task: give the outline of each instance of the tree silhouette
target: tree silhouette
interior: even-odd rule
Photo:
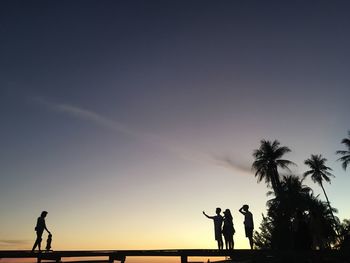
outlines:
[[[347,167],[350,162],[350,131],[348,131],[348,138],[345,138],[340,142],[346,146],[347,150],[342,150],[336,151],[336,154],[342,155],[342,157],[337,160],[342,162],[342,166],[345,171]]]
[[[314,231],[317,231],[317,235],[321,237],[323,243],[321,247],[331,248],[333,244],[336,245],[339,241],[337,232],[334,230],[339,228],[340,223],[337,217],[333,216],[337,211],[337,209],[330,207],[328,203],[320,200],[317,197],[311,196],[309,202],[309,209],[311,215],[315,218],[319,221],[320,230],[314,229]],[[313,226],[315,222],[311,222]]]
[[[334,221],[330,209],[336,213],[336,209],[330,208],[326,202],[323,202],[314,196],[311,188],[303,184],[303,180],[294,175],[290,175],[283,178],[281,182],[281,188],[282,194],[276,196],[273,191],[268,192],[268,195],[274,195],[275,197],[267,202],[268,211],[267,216],[263,215],[263,219],[259,228],[259,232],[255,232],[254,237],[254,243],[258,249],[287,249],[294,248],[298,245],[295,234],[297,215],[301,213],[305,221],[310,222],[310,226],[309,239],[318,241],[316,245],[320,248],[330,248],[338,242],[336,233],[334,230]]]
[[[258,177],[258,182],[261,182],[263,179],[269,185],[271,184],[272,188],[277,196],[281,192],[281,188],[280,177],[278,172],[278,168],[287,169],[289,170],[288,166],[294,164],[294,163],[288,160],[282,159],[283,155],[291,151],[288,147],[284,146],[280,146],[280,142],[276,140],[272,142],[267,140],[261,140],[259,149],[257,149],[253,152],[253,156],[255,160],[252,165],[252,169],[255,170],[255,176]]]
[[[339,247],[340,248],[347,251],[349,257],[350,255],[349,251],[350,245],[350,220],[348,219],[344,219],[340,226],[340,237],[341,239],[338,245]]]
[[[275,195],[275,198],[268,200],[267,204],[268,208],[268,216],[273,220],[271,220],[274,226],[272,234],[273,248],[287,249],[295,246],[293,227],[293,222],[296,218],[297,212],[303,212],[308,210],[309,203],[308,200],[312,193],[312,189],[302,183],[304,182],[294,175],[289,176],[285,176],[281,182],[281,193],[277,195],[273,192],[268,192],[268,195]]]
[[[337,221],[334,216],[329,200],[323,185],[323,181],[330,183],[331,179],[329,178],[335,176],[329,172],[333,170],[331,168],[326,166],[325,163],[328,160],[325,158],[320,154],[321,155],[311,155],[310,159],[305,160],[304,164],[308,166],[310,169],[303,174],[305,179],[307,176],[311,176],[311,179],[316,183],[320,185],[322,189],[326,199],[329,209],[334,221],[335,227],[337,226]]]
[[[254,239],[254,244],[256,248],[261,249],[272,249],[273,247],[273,240],[272,233],[274,232],[275,226],[272,221],[271,217],[267,217],[262,214],[262,218],[263,218],[259,227],[259,231],[255,231],[253,239]]]
[[[282,211],[283,216],[286,216],[290,218],[294,216],[296,210],[304,210],[302,211],[308,210],[309,205],[308,200],[312,192],[311,188],[303,184],[303,180],[300,180],[297,176],[293,175],[289,175],[284,177],[281,183],[282,195],[275,196],[275,198],[268,201],[267,203],[268,207],[269,207],[276,211]],[[267,195],[272,195],[274,192],[268,192]]]
[[[337,217],[333,215],[338,211],[331,207],[327,194],[324,188],[324,181],[331,183],[331,177],[335,176],[331,173],[332,169],[325,164],[327,160],[321,155],[313,155],[303,163],[311,168],[305,172],[302,180],[297,176],[292,175],[281,177],[279,173],[280,168],[289,170],[289,166],[295,163],[288,160],[283,159],[284,154],[290,152],[290,148],[280,145],[279,141],[260,140],[260,147],[253,152],[254,161],[252,167],[258,182],[264,181],[273,189],[267,193],[275,197],[267,201],[267,215],[263,217],[259,230],[254,233],[254,242],[257,248],[266,249],[288,249],[292,248],[299,249],[330,249],[335,247],[350,248],[350,234],[348,221],[342,225]],[[318,196],[314,196],[311,188],[303,184],[304,178],[309,177],[322,188],[326,201],[319,200]],[[345,139],[341,142],[346,144],[349,149],[349,151],[337,151],[337,153],[344,156],[338,160],[344,161],[343,166],[345,170],[350,161],[350,131],[349,132],[349,139]]]

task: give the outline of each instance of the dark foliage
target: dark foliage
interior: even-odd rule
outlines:
[[[350,131],[348,131],[348,138],[344,138],[341,142],[343,144],[344,144],[347,149],[348,150],[340,150],[335,153],[342,156],[337,160],[342,162],[342,166],[345,171],[350,163]]]

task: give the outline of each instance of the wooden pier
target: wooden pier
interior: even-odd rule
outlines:
[[[228,250],[215,250],[193,249],[180,249],[178,250],[172,249],[170,250],[108,250],[86,251],[57,251],[45,252],[17,251],[13,250],[7,251],[0,251],[0,259],[29,258],[36,260],[38,263],[49,262],[79,262],[98,263],[107,262],[105,263],[119,262],[124,263],[128,257],[178,257],[180,263],[189,263],[189,257],[226,257],[232,259],[232,262],[241,262],[266,263],[289,262],[293,263],[306,262],[321,262],[334,263],[343,262],[350,263],[350,259],[338,250],[318,251],[297,251],[257,250],[239,249],[230,251]]]

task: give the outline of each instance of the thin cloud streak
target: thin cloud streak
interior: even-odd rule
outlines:
[[[250,166],[246,163],[239,162],[228,156],[213,156],[214,161],[217,165],[225,167],[229,169],[232,169],[242,171],[246,173],[252,173],[252,170]]]
[[[167,151],[172,153],[183,159],[195,162],[206,163],[210,161],[209,155],[195,151],[190,150],[187,148],[182,146],[178,143],[154,134],[142,132],[137,131],[120,122],[116,121],[90,110],[75,106],[67,104],[60,104],[49,101],[42,97],[33,97],[32,100],[39,104],[43,105],[47,108],[53,111],[64,114],[93,123],[97,125],[123,134],[141,141],[155,145],[160,147]]]
[[[229,169],[239,170],[245,172],[252,173],[250,174],[255,174],[251,166],[248,162],[240,161],[236,158],[231,157],[227,155],[214,155],[213,158],[216,163],[221,166],[225,167]],[[301,178],[304,176],[297,170],[293,169],[291,169],[288,171],[283,170],[279,172],[280,176],[283,177],[291,175],[295,175]]]
[[[116,121],[90,110],[67,104],[60,104],[49,101],[41,97],[31,98],[37,103],[43,105],[53,111],[64,114],[93,123],[99,126],[121,133],[138,140],[158,146],[182,159],[203,164],[211,164],[217,166],[223,166],[232,169],[251,173],[251,169],[248,165],[235,162],[228,157],[222,157],[214,156],[214,158],[209,154],[198,151],[191,150],[176,142],[154,134],[137,131],[120,122]]]
[[[21,245],[25,245],[29,243],[29,241],[27,240],[0,240],[0,246],[10,246]]]
[[[124,134],[135,137],[140,137],[140,135],[123,124],[114,120],[112,120],[94,112],[89,110],[74,106],[66,104],[59,104],[51,102],[43,98],[39,97],[36,97],[32,99],[38,103],[45,106],[53,111],[65,114],[70,115],[77,118],[92,122],[100,126],[105,127]]]

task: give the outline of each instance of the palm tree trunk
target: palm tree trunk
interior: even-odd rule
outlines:
[[[279,196],[280,196],[280,188],[278,187],[278,183],[276,182],[276,178],[274,174],[272,174],[271,178],[271,182],[272,188],[274,192],[276,197]]]
[[[273,171],[273,175],[272,177],[274,181],[275,187],[274,191],[275,191],[276,194],[280,195],[282,191],[282,188],[281,183],[279,179],[279,174],[277,168],[278,167],[274,167]]]
[[[338,229],[338,225],[333,213],[332,208],[331,208],[329,200],[325,190],[322,183],[320,184],[326,198],[327,203],[331,214],[334,221],[335,231],[337,235],[338,236],[339,236]]]

